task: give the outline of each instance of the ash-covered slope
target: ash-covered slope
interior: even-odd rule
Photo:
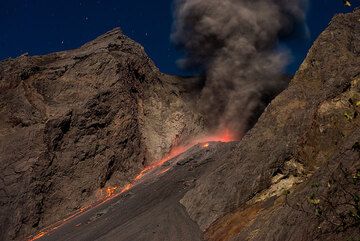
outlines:
[[[9,240],[31,233],[40,227],[46,226],[99,197],[105,195],[104,190],[108,185],[122,185],[137,173],[146,165],[160,158],[178,141],[202,130],[202,119],[193,109],[193,96],[194,86],[185,86],[182,79],[161,74],[147,56],[141,46],[124,36],[118,28],[75,50],[32,57],[25,56],[0,62],[0,231],[0,240]]]
[[[359,230],[360,158],[360,9],[353,13],[337,15],[314,44],[289,87],[272,102],[255,126],[230,153],[226,153],[219,162],[196,182],[196,187],[185,194],[181,202],[186,208],[189,214],[205,233],[205,237],[210,240],[330,240],[357,240],[360,236]]]

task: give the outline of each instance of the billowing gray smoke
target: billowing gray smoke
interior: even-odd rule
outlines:
[[[206,116],[210,128],[230,128],[242,133],[248,128],[249,122],[257,110],[264,108],[263,103],[264,96],[270,95],[282,88],[284,82],[280,80],[282,71],[288,60],[288,53],[278,49],[278,37],[291,33],[295,23],[303,22],[306,0],[179,0],[176,2],[175,23],[172,38],[174,42],[186,50],[187,56],[179,62],[184,67],[198,67],[206,73],[206,81],[199,104],[202,111]]]

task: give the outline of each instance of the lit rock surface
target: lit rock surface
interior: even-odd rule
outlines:
[[[143,47],[123,35],[119,29],[115,29],[75,50],[31,57],[26,55],[0,62],[0,231],[0,240],[13,239],[32,232],[57,220],[101,196],[100,190],[110,185],[123,185],[149,163],[156,161],[166,153],[179,141],[202,130],[202,119],[192,108],[193,95],[197,90],[194,80],[185,81],[181,78],[163,75],[155,66],[145,53]]]
[[[315,240],[345,240],[358,239],[359,233],[358,226],[351,227],[338,233],[336,227],[329,224],[336,219],[334,212],[337,208],[331,209],[326,201],[339,203],[346,195],[340,191],[341,182],[347,183],[341,173],[341,168],[347,169],[347,178],[351,180],[360,166],[360,115],[360,9],[353,13],[334,17],[329,26],[316,41],[287,89],[272,101],[255,126],[231,152],[224,154],[219,162],[196,182],[196,187],[185,194],[181,201],[190,215],[205,233],[205,238],[211,240]],[[315,204],[328,214],[327,218],[316,216]],[[352,189],[348,183],[343,185],[354,193],[360,192]],[[286,204],[284,193],[289,191],[288,200],[290,204]],[[301,205],[304,210],[300,210],[297,204]],[[335,176],[338,181],[332,181]]]

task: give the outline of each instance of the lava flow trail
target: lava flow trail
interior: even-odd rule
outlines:
[[[171,170],[173,166],[162,166],[167,162],[182,154],[185,153],[195,145],[199,149],[207,149],[211,146],[210,142],[228,142],[236,140],[230,133],[228,130],[217,134],[204,137],[191,141],[187,145],[175,147],[162,159],[146,167],[129,183],[122,188],[114,187],[108,187],[106,190],[106,197],[103,199],[93,204],[80,209],[66,218],[42,230],[35,235],[26,240],[31,241],[42,239],[47,240],[73,240],[71,239],[64,239],[63,236],[53,239],[53,237],[57,237],[57,231],[72,233],[68,229],[75,230],[79,230],[79,227],[84,226],[84,223],[88,225],[89,221],[94,214],[97,217],[99,210],[107,210],[107,208],[112,206],[128,195],[121,195],[132,189],[140,183],[144,181],[144,176],[149,176],[149,178],[153,176],[161,176]],[[93,240],[92,238],[83,240]],[[134,194],[138,192],[134,190]],[[138,205],[142,205],[140,202]],[[59,231],[61,230],[67,230],[65,231]]]

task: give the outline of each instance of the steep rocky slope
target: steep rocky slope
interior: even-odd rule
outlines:
[[[44,226],[55,221],[99,197],[105,195],[104,189],[110,185],[123,185],[146,165],[157,160],[170,150],[171,146],[185,138],[202,130],[202,119],[193,108],[193,98],[196,91],[196,81],[188,80],[185,85],[181,78],[164,75],[158,70],[147,56],[141,46],[124,36],[118,28],[75,50],[31,57],[24,55],[18,58],[0,62],[0,231],[0,240],[12,239],[34,231],[40,226]]]
[[[237,145],[232,152],[226,153],[220,161],[196,182],[196,187],[185,194],[181,201],[192,219],[196,221],[205,234],[205,238],[211,240],[337,240],[358,240],[360,236],[359,228],[360,154],[360,9],[353,13],[334,17],[329,26],[316,41],[287,89],[278,96],[268,107],[255,126]]]

